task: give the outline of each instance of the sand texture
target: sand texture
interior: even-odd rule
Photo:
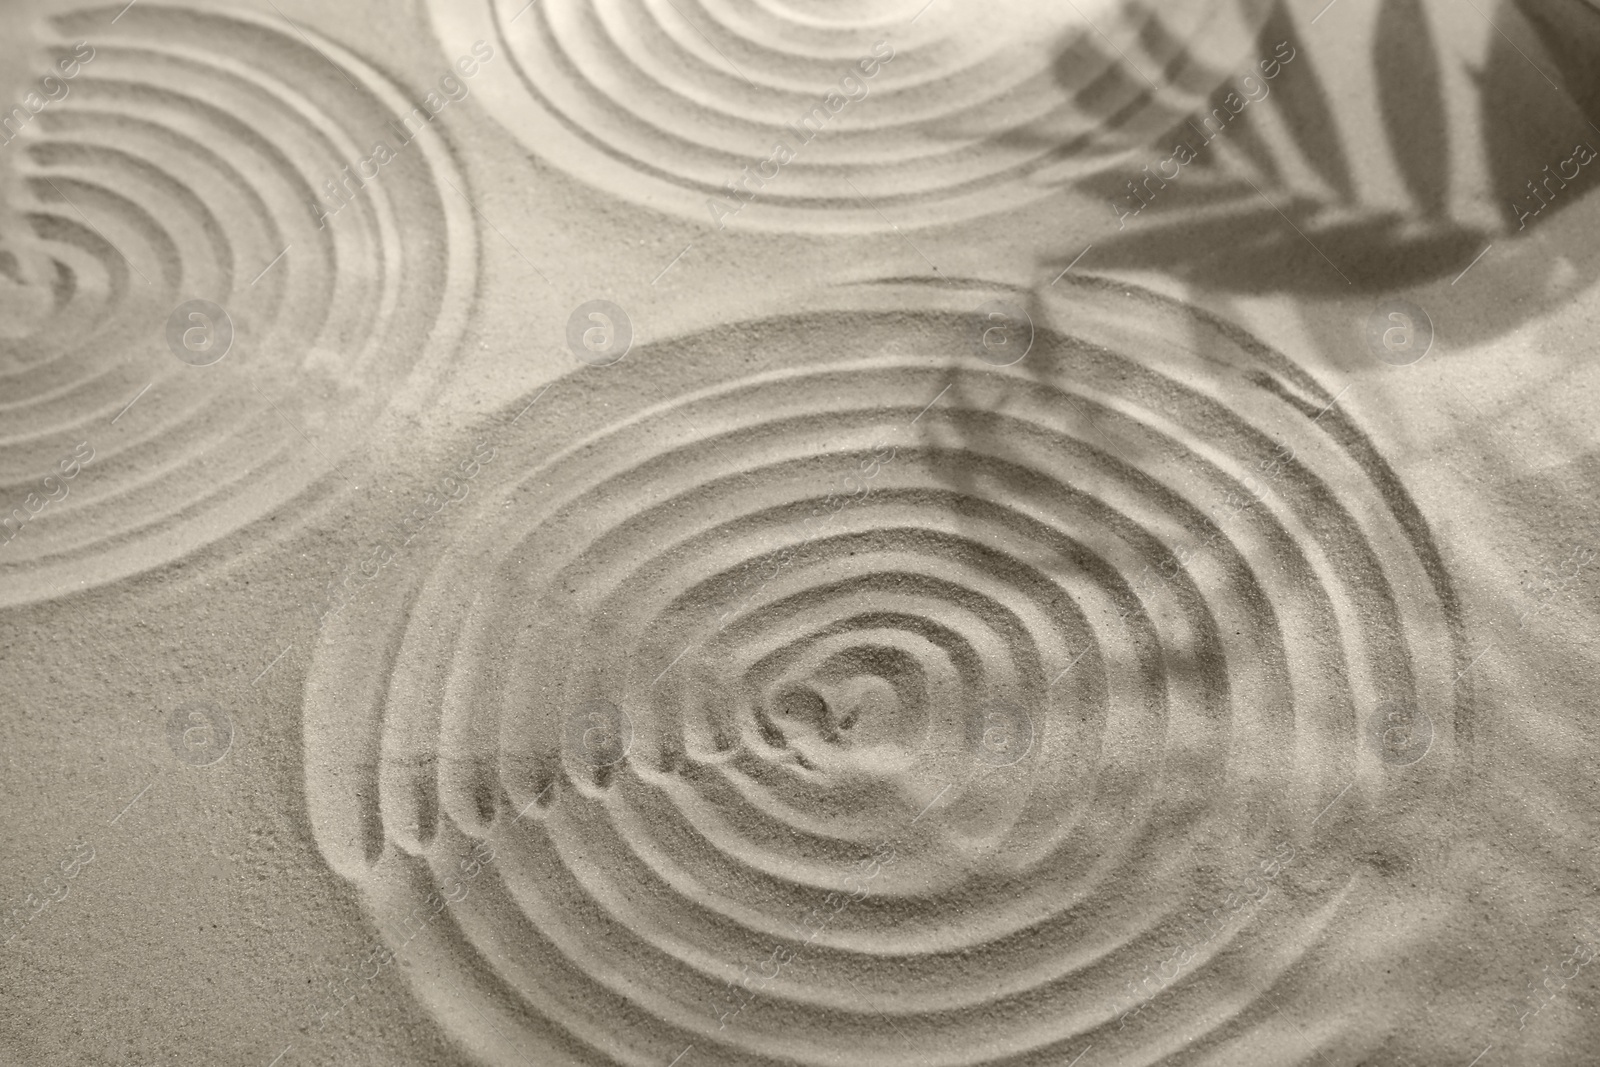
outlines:
[[[1499,1067],[1600,1062],[1595,673],[1600,658],[1595,341],[1600,312],[1600,7],[1588,0],[1002,0],[675,0],[123,3],[21,3],[0,13],[0,441],[1,1065],[776,1067]]]

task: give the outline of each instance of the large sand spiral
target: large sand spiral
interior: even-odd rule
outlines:
[[[121,5],[59,16],[50,24],[62,56],[82,39],[95,49],[63,99],[45,107],[7,151],[21,168],[28,199],[19,206],[54,267],[46,308],[0,343],[0,486],[6,507],[18,506],[77,444],[87,440],[95,456],[68,488],[0,551],[0,600],[13,603],[108,580],[180,557],[296,499],[349,457],[384,406],[418,409],[432,396],[462,327],[475,288],[476,242],[464,186],[438,130],[425,130],[404,147],[388,123],[411,112],[408,94],[347,51],[277,19],[223,16],[141,2],[111,24]],[[225,309],[235,330],[232,349],[214,366],[191,366],[168,349],[168,319],[180,303],[207,300]],[[328,206],[325,183],[356,171],[380,140],[396,154],[336,216],[321,222],[312,204]]]
[[[476,40],[489,40],[510,57],[511,67],[480,87],[483,100],[532,153],[615,195],[706,221],[761,228],[872,231],[898,224],[940,223],[996,213],[1055,194],[1069,181],[1127,161],[1126,151],[1172,126],[1212,90],[1234,59],[1246,65],[1269,6],[1257,0],[1214,0],[1171,11],[1119,0],[1082,0],[1074,6],[1011,1],[987,6],[904,0],[799,5],[758,0],[612,0],[576,5],[510,0],[432,0],[430,9],[448,56],[461,55]],[[730,223],[707,202],[734,207],[753,196],[752,208]],[[777,143],[795,155],[785,162]]]
[[[305,734],[309,812],[331,864],[357,883],[393,948],[403,915],[439,915],[405,938],[414,989],[485,1062],[664,1064],[692,1044],[691,1064],[1064,1064],[1089,1041],[1153,1063],[1189,1034],[1224,1033],[1313,942],[1338,905],[1340,889],[1285,914],[1272,949],[1227,965],[1232,931],[1203,945],[1191,971],[1233,966],[1237,974],[1120,1031],[1126,984],[1182,941],[1193,899],[1215,898],[1353,782],[1356,805],[1398,776],[1448,768],[1464,754],[1469,732],[1453,711],[1460,652],[1453,594],[1419,515],[1380,455],[1328,392],[1276,352],[1162,298],[1117,284],[1066,280],[1058,302],[1037,308],[1032,351],[1008,368],[978,358],[979,289],[890,282],[830,298],[828,307],[651,344],[613,368],[581,370],[495,436],[494,456],[449,524],[435,566],[373,583],[370,600],[330,625],[308,681]],[[1428,715],[1436,732],[1424,763],[1402,768],[1366,742],[1365,722],[1388,701]],[[1270,498],[1224,521],[1210,511],[1216,499],[1276,455]],[[724,1019],[728,981],[775,959],[791,960],[748,1008]],[[874,854],[882,866],[818,935],[801,925]],[[823,524],[806,516],[867,471],[871,492]],[[1151,583],[1142,570],[1202,541],[1210,544]],[[486,840],[495,858],[469,879],[472,849]]]

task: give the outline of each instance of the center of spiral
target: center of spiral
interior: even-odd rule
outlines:
[[[838,677],[813,677],[781,686],[766,702],[759,716],[762,732],[772,748],[784,750],[808,768],[846,770],[846,766],[867,773],[886,774],[900,767],[913,753],[918,740],[911,721],[921,719],[905,706],[905,699],[893,680],[873,673],[856,673]]]

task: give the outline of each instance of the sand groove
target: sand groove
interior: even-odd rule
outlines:
[[[1245,918],[1201,941],[1193,924],[1285,837],[1294,838],[1345,784],[1368,797],[1399,773],[1367,745],[1362,724],[1385,699],[1425,712],[1438,732],[1424,769],[1450,766],[1470,735],[1454,715],[1455,597],[1406,494],[1332,395],[1279,354],[1148,292],[1081,279],[1037,309],[1034,351],[1014,367],[986,366],[971,345],[978,288],[890,283],[837,294],[824,309],[651,344],[608,371],[587,370],[582,404],[550,396],[499,448],[492,489],[452,520],[449,552],[330,626],[307,687],[307,804],[324,854],[362,890],[383,931],[458,880],[475,842],[490,841],[495,859],[413,949],[415,990],[485,1062],[667,1063],[690,1043],[697,1064],[1058,1064],[1092,1041],[1130,1063],[1153,1062],[1185,1034],[1224,1033],[1331,922],[1345,873],[1317,900],[1294,896],[1283,879],[1265,943]],[[1188,943],[1191,969],[1246,968],[1225,1006],[1182,995],[1121,1026],[1130,984]],[[1253,476],[1271,492],[1232,515],[1217,502]],[[865,493],[825,521],[808,515],[861,484]]]
[[[433,21],[451,55],[483,38],[510,57],[515,74],[483,88],[487,104],[532,153],[613,194],[715,223],[741,226],[869,231],[889,228],[882,210],[902,223],[944,222],[998,212],[1059,192],[1063,183],[1125,161],[1129,148],[1169,128],[1212,89],[1220,76],[1192,59],[1197,54],[1223,60],[1246,53],[1269,5],[1218,1],[1175,12],[1103,0],[1052,9],[1006,2],[980,12],[899,1],[817,7],[738,1],[609,0],[595,5],[526,5],[524,0],[434,0]]]
[[[55,275],[48,300],[0,345],[0,493],[16,507],[61,453],[87,439],[95,454],[63,499],[0,549],[0,598],[13,603],[48,596],[70,585],[98,583],[179,558],[300,497],[351,455],[374,417],[387,406],[417,406],[434,392],[475,290],[476,246],[469,208],[441,180],[466,188],[438,131],[426,130],[404,145],[387,123],[411,109],[405,92],[349,52],[323,39],[310,44],[283,21],[219,15],[141,2],[106,30],[120,6],[61,15],[50,24],[64,55],[75,41],[90,41],[95,57],[8,151],[19,155],[29,201],[20,206]],[[167,347],[168,318],[180,304],[199,298],[225,308],[235,331],[232,349],[211,367],[188,366]],[[354,171],[385,140],[396,156],[328,219],[327,184]]]

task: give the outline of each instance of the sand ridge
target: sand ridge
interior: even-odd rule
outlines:
[[[550,456],[529,469],[484,470],[496,483],[448,521],[452,551],[347,610],[325,633],[307,689],[307,792],[319,842],[332,865],[358,884],[377,921],[413,905],[480,840],[494,843],[495,867],[426,942],[414,994],[465,1035],[486,1016],[523,1046],[584,1061],[649,1062],[647,1050],[692,1044],[701,1063],[826,1063],[853,1053],[875,1063],[1053,1062],[1095,1040],[1141,1062],[1196,1019],[1174,1004],[1129,1023],[1128,976],[1187,944],[1190,967],[1218,958],[1238,933],[1184,936],[1183,877],[1160,866],[1174,836],[1271,856],[1270,825],[1306,845],[1325,809],[1383,795],[1394,776],[1447,775],[1472,735],[1452,696],[1463,655],[1453,593],[1415,508],[1331,395],[1266,347],[1156,296],[1085,277],[1061,289],[1024,362],[996,368],[977,358],[966,308],[982,292],[894,283],[840,296],[841,309],[656,342],[633,355],[630,375],[585,380],[585,408],[558,410],[563,381],[528,412],[519,451]],[[1371,710],[1387,700],[1431,723],[1427,765],[1368,729]],[[870,490],[818,532],[804,522],[850,475],[878,462]],[[1297,906],[1285,969],[1337,906],[1337,884]],[[1136,596],[1128,577],[1193,533],[1222,532]],[[1283,470],[1268,496],[1224,512],[1210,503],[1277,456]],[[871,893],[841,909],[842,875],[877,853]],[[740,350],[779,349],[775,365],[745,377]],[[1193,373],[1195,338],[1225,373]]]
[[[390,164],[395,172],[330,229],[313,208],[323,178],[357,156],[367,131],[404,108],[398,88],[330,41],[314,46],[263,20],[145,4],[124,13],[109,40],[100,8],[56,17],[57,53],[70,53],[73,40],[99,40],[95,60],[9,150],[25,158],[26,220],[53,266],[52,307],[5,351],[5,484],[18,488],[46,458],[87,438],[97,450],[95,478],[53,522],[51,538],[17,539],[0,560],[2,599],[15,602],[122,576],[181,556],[313,489],[361,439],[361,426],[386,407],[421,404],[438,389],[475,288],[476,234],[449,151],[432,139]],[[313,436],[321,462],[309,468],[290,458]]]
[[[1159,102],[1078,13],[1012,1],[981,10],[875,2],[843,15],[781,5],[696,4],[680,8],[632,1],[572,7],[441,0],[429,9],[447,48],[486,38],[508,54],[516,77],[486,89],[489,107],[531,150],[615,194],[702,219],[746,168],[795,152],[759,189],[763,210],[739,220],[750,227],[861,232],[889,228],[884,215],[943,221],[1003,212],[1056,194],[1064,182],[1105,168],[1170,121],[1176,96],[1198,104],[1212,72],[1183,63],[1182,40],[1219,57],[1246,52],[1269,7],[1260,3],[1207,2],[1164,13],[1143,5],[1085,4],[1100,28],[1138,42],[1132,62],[1147,70],[1171,70],[1167,97]],[[828,151],[807,150],[784,139],[810,140],[794,128],[821,105],[826,122],[813,118]],[[851,91],[842,80],[879,58],[877,75]],[[750,184],[741,182],[731,196],[747,197]]]
[[[494,0],[253,11],[140,1],[53,11],[39,70],[88,41],[96,55],[0,154],[19,163],[26,236],[1,261],[0,484],[16,507],[0,538],[0,624],[11,669],[0,733],[19,833],[0,997],[0,1054],[40,1063],[824,1065],[1411,1064],[1584,1063],[1594,923],[1583,777],[1595,742],[1582,702],[1593,657],[1591,435],[1584,432],[1594,207],[1567,130],[1584,95],[1582,0],[1505,0],[1476,23],[1429,0],[1346,0],[1314,10],[1259,0],[968,4],[761,0]],[[1500,192],[1549,163],[1548,206],[1520,232]],[[1162,163],[1174,125],[1232,115],[1192,161]],[[1512,108],[1429,94],[1430,59],[1447,89],[1484,71]],[[101,818],[88,878],[74,877],[63,827]],[[1289,48],[1267,95],[1238,78]],[[1142,192],[1152,210],[1120,219],[1105,201]]]

